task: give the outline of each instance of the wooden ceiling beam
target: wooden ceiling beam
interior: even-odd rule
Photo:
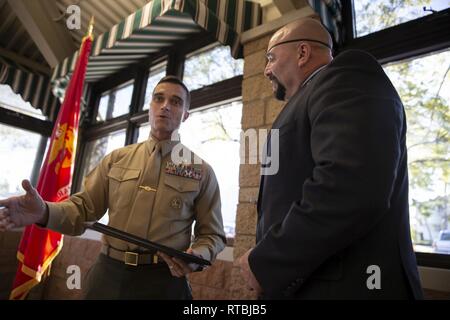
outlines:
[[[57,22],[53,19],[61,15],[56,5],[55,1],[47,0],[42,1],[28,0],[8,0],[9,4],[29,34],[48,63],[53,69],[60,61],[74,53],[77,48],[74,43],[69,31],[66,26],[65,20]]]
[[[38,63],[37,62],[20,55],[14,52],[0,47],[0,56],[2,56],[6,58],[14,61],[19,64],[27,67],[31,69],[47,75],[51,75],[51,70],[47,67]]]

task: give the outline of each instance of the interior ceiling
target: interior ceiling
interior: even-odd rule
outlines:
[[[48,67],[47,63],[32,39],[14,12],[9,5],[7,0],[0,0],[0,48],[10,51],[18,55],[47,66]]]
[[[81,10],[81,26],[88,26],[91,15],[95,15],[95,23],[94,34],[97,35],[101,34],[109,30],[110,28],[124,19],[129,15],[145,5],[150,0],[69,0],[56,0],[56,4],[60,12],[65,12],[67,7],[73,4],[75,4],[79,6]],[[82,28],[78,30],[71,30],[70,32],[76,46],[78,47],[81,43],[81,40],[87,31]]]
[[[79,48],[82,38],[85,34],[91,15],[95,17],[94,35],[102,34],[121,21],[152,0],[0,0],[0,55],[37,71],[50,74],[52,68],[56,66],[58,62],[71,55]],[[260,3],[263,8],[275,9],[280,15],[288,11],[297,9],[304,4],[306,0],[251,0]],[[66,20],[70,14],[65,12],[70,5],[78,5],[81,10],[81,29],[69,30],[66,25]]]

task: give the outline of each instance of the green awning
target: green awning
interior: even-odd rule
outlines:
[[[342,5],[341,0],[307,0],[308,3],[313,9],[320,17],[322,23],[328,30],[332,36],[335,43],[341,46],[343,41],[342,32]]]
[[[203,29],[213,34],[220,43],[231,46],[231,55],[236,58],[242,57],[242,48],[240,42],[240,35],[243,31],[253,28],[261,23],[261,9],[259,4],[250,1],[240,0],[153,0],[108,31],[94,39],[86,74],[86,82],[95,82],[122,69],[131,64],[165,48],[170,46],[176,41],[188,38]],[[77,53],[67,58],[56,66],[53,73],[52,80],[55,95],[61,96],[67,84],[67,80],[74,69],[78,54]]]
[[[0,84],[4,84],[9,85],[15,94],[20,94],[23,100],[29,102],[35,109],[41,109],[43,114],[50,118],[52,117],[56,108],[59,108],[59,101],[52,93],[52,88],[49,76],[47,76],[28,69],[27,67],[18,64],[13,61],[3,57],[0,57]]]

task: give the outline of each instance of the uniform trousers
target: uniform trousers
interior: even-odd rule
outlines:
[[[179,278],[172,276],[166,263],[150,264],[145,264],[134,266],[125,264],[120,261],[107,256],[101,253],[96,261],[88,272],[82,284],[83,295],[85,299],[109,299],[113,300],[146,299],[150,300],[154,299],[159,300],[192,300],[192,295],[190,285],[185,277]]]

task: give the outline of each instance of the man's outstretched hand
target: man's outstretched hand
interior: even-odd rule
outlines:
[[[47,223],[48,215],[46,203],[27,179],[22,181],[22,186],[26,192],[26,194],[21,196],[16,196],[8,198],[9,199],[0,200],[0,231],[4,231],[37,223],[45,225]]]

